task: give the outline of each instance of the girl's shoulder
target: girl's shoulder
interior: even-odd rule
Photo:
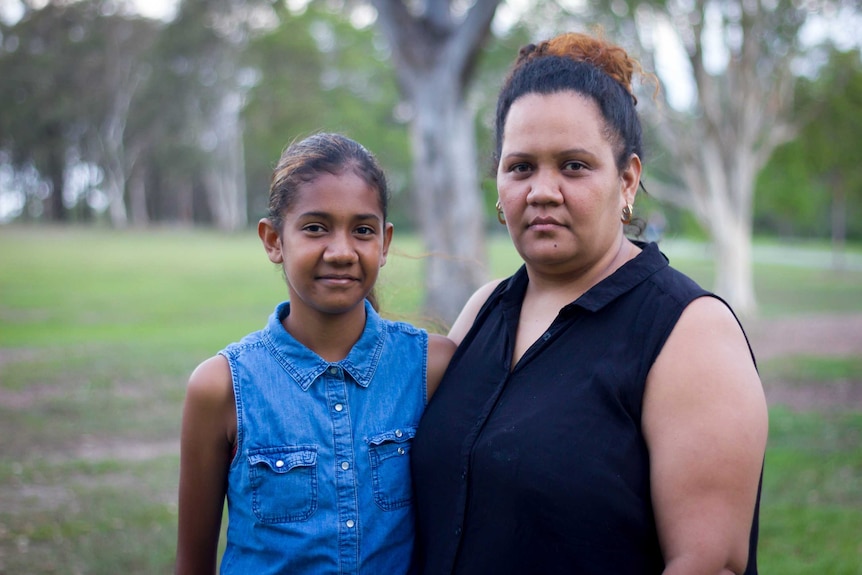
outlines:
[[[228,399],[232,400],[233,389],[231,371],[228,360],[224,355],[219,354],[204,361],[196,367],[189,378],[187,395],[193,399],[207,403],[221,403]]]

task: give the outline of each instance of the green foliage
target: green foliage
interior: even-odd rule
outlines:
[[[377,155],[389,175],[393,196],[393,218],[398,225],[406,219],[407,206],[404,201],[410,168],[410,148],[405,124],[396,115],[399,99],[395,77],[388,56],[372,28],[357,29],[341,14],[312,3],[298,14],[281,7],[278,13],[279,25],[251,42],[244,56],[245,64],[256,71],[258,82],[250,92],[244,113],[247,180],[251,204],[250,214],[254,218],[265,214],[269,180],[282,149],[293,140],[317,131],[334,131],[344,133],[360,142]]]
[[[858,50],[841,52],[833,48],[829,50],[827,63],[815,79],[802,78],[798,83],[796,101],[797,114],[803,121],[797,138],[776,151],[758,179],[755,207],[755,221],[758,229],[782,234],[812,237],[826,237],[842,230],[833,230],[829,212],[834,208],[846,214],[839,221],[847,222],[846,236],[852,238],[862,238],[862,165],[859,161],[857,141],[862,129],[862,56]]]

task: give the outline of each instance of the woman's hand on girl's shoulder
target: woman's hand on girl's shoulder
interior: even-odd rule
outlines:
[[[427,382],[427,392],[428,400],[430,400],[437,388],[448,366],[449,362],[457,347],[454,341],[445,336],[437,334],[429,334],[428,347]]]
[[[660,542],[667,567],[665,573],[700,573],[743,572],[748,558],[749,537],[767,438],[768,416],[764,392],[741,327],[725,304],[714,297],[703,297],[695,300],[685,309],[650,371],[644,396],[642,424],[650,455],[652,495]]]

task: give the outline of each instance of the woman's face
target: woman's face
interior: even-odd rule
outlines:
[[[604,122],[598,107],[593,101],[572,91],[546,95],[530,94],[517,99],[511,107],[504,127],[500,162],[497,173],[497,186],[508,229],[516,248],[529,267],[555,273],[584,273],[607,257],[618,247],[623,238],[621,211],[626,204],[634,202],[641,167],[639,159],[634,154],[621,174],[616,165],[614,151],[606,133]]]

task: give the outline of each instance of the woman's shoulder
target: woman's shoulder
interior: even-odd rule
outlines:
[[[450,329],[448,337],[457,344],[461,342],[473,324],[477,316],[490,297],[506,279],[500,278],[491,281],[482,286],[470,297]]]

